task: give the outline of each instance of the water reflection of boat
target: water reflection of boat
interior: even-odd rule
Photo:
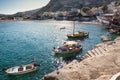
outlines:
[[[16,75],[28,73],[33,72],[37,70],[37,67],[35,66],[39,66],[35,63],[37,62],[35,62],[30,64],[18,66],[12,67],[8,69],[4,70],[7,74],[12,75]]]
[[[65,41],[62,46],[57,47],[59,48],[54,48],[54,52],[57,54],[65,54],[78,53],[81,49],[82,51],[82,44],[81,46],[80,41]]]
[[[74,20],[73,32],[73,34],[67,34],[67,37],[70,38],[81,38],[85,37],[89,35],[89,33],[82,31],[77,31],[79,32],[75,33],[75,22]]]

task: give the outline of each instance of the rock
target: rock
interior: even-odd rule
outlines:
[[[113,75],[119,72],[120,70],[120,44],[116,44],[116,43],[120,43],[120,39],[118,38],[114,41],[117,42],[113,45],[114,47],[114,49],[112,48],[106,52],[106,55],[99,56],[99,55],[97,56],[84,59],[82,60],[84,61],[78,62],[74,61],[64,66],[64,67],[58,70],[60,71],[59,75],[57,75],[55,70],[54,72],[48,74],[44,80],[110,80],[110,79],[112,76]],[[100,44],[103,45],[105,44]]]
[[[49,76],[44,76],[43,80],[60,80],[56,78],[57,77]]]

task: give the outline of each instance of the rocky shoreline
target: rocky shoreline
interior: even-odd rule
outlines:
[[[0,20],[0,22],[19,22],[19,21],[35,21],[35,22],[46,22],[47,21],[47,22],[54,22],[54,21],[57,21],[57,20],[50,19],[50,20]],[[99,22],[95,20],[92,21],[82,21],[82,22],[80,22],[78,21],[79,23],[82,23],[82,24],[97,24],[97,25],[103,25]],[[63,21],[68,21],[68,20],[63,20]],[[59,20],[58,20],[59,21]],[[62,20],[61,21],[62,21]]]
[[[115,74],[119,72],[120,72],[120,52],[119,54],[120,50],[120,37],[117,38],[113,41],[106,42],[98,44],[97,45],[93,47],[93,49],[87,52],[83,57],[82,61],[77,61],[75,60],[70,63],[66,65],[62,68],[46,75],[44,76],[42,80],[108,80]]]

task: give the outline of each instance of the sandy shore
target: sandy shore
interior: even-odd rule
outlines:
[[[80,62],[75,60],[67,65],[66,65],[62,68],[46,75],[45,75],[43,80],[110,80],[111,77],[115,74],[119,72],[120,72],[120,37],[117,38],[113,41],[101,43],[95,46],[92,50],[88,51],[86,55],[82,58],[85,58],[81,61]]]

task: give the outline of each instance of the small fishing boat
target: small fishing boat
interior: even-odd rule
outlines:
[[[36,66],[35,68],[34,64],[26,64],[28,65],[17,66],[10,68],[4,71],[8,74],[11,75],[16,75],[28,73],[36,71]]]
[[[111,41],[111,38],[108,36],[107,36],[103,35],[105,36],[101,36],[102,41],[104,42]]]
[[[61,27],[60,30],[65,29],[65,27]]]
[[[4,70],[7,74],[12,75],[16,75],[28,73],[33,72],[37,70],[37,66],[39,66],[35,63],[37,62],[35,62],[30,64],[18,66],[12,67],[8,69]]]
[[[109,31],[112,35],[112,33],[117,33],[118,30],[113,29],[109,29]]]
[[[68,38],[81,38],[86,37],[90,34],[83,31],[79,31],[78,33],[68,34],[67,35]]]
[[[56,48],[54,46],[54,50],[55,54],[67,54],[78,53],[81,49],[82,51],[82,44],[81,46],[80,41],[65,41],[62,46],[60,46]]]
[[[88,33],[83,31],[79,31],[75,33],[75,22],[74,20],[73,32],[73,34],[67,34],[67,37],[70,38],[81,38],[86,37],[90,34]]]

